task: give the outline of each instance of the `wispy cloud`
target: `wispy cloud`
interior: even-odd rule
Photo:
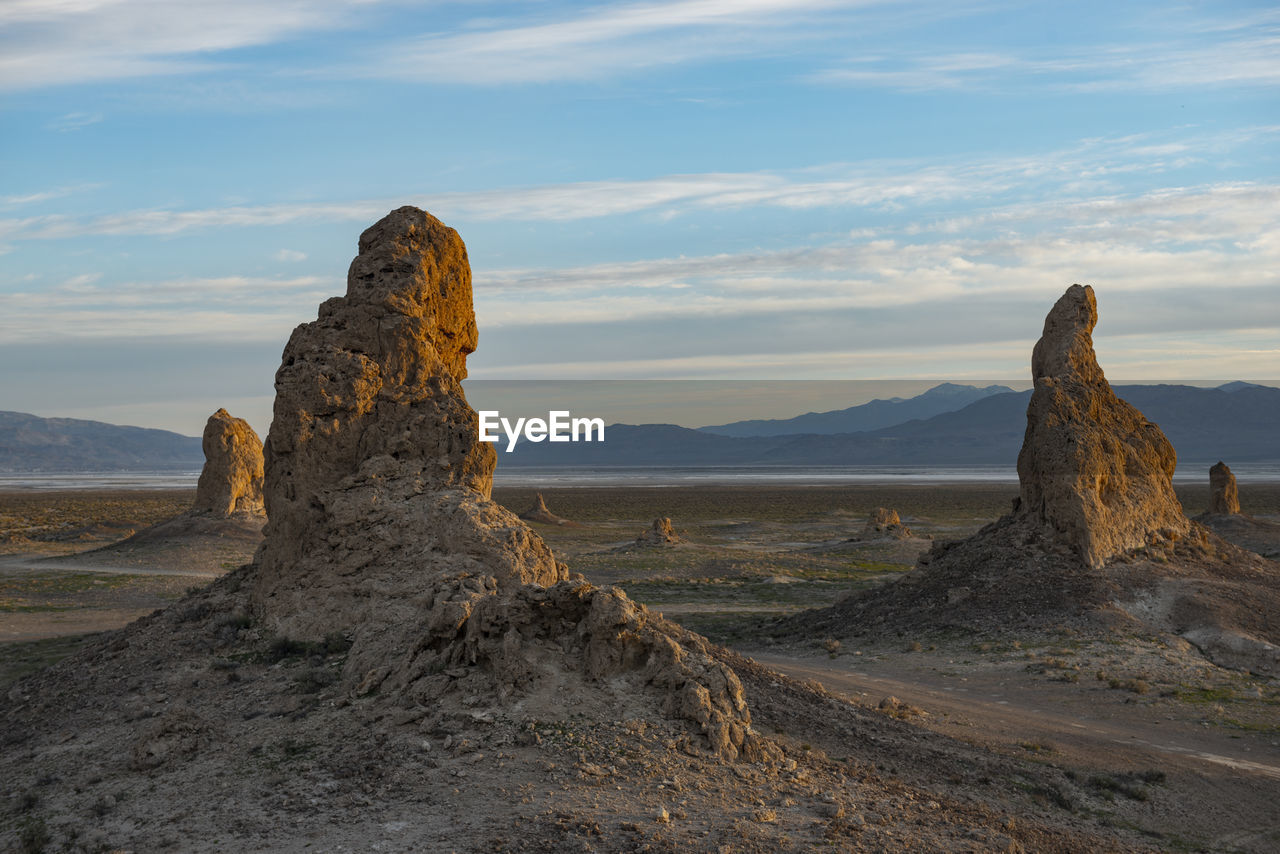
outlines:
[[[842,64],[816,71],[807,77],[814,83],[891,89],[901,91],[956,91],[960,90],[1015,91],[1037,86],[1076,91],[1166,91],[1231,86],[1237,88],[1280,85],[1280,27],[1263,27],[1260,32],[1242,33],[1235,27],[1204,45],[1201,33],[1195,43],[1173,40],[1126,44],[1101,44],[1069,50],[1050,59],[1013,52],[965,53],[936,52],[888,56],[857,56]]]
[[[61,187],[30,193],[4,196],[0,198],[0,206],[15,207],[63,198],[68,196],[101,188],[103,184],[95,183]]]
[[[101,273],[78,274],[52,288],[0,293],[0,338],[9,343],[46,341],[54,339],[92,339],[151,336],[181,336],[195,339],[254,340],[282,339],[299,321],[313,316],[317,303],[343,290],[340,280],[308,276],[288,278],[237,276],[174,279],[157,282],[104,282]]]
[[[71,112],[61,116],[49,125],[49,129],[61,132],[75,132],[91,125],[104,121],[104,114],[97,112]]]
[[[66,0],[60,3],[37,0],[12,0],[0,6],[0,89],[15,90],[79,82],[212,70],[218,66],[212,57],[219,52],[273,43],[304,33],[350,24],[353,13],[377,0],[277,0],[267,4],[245,0],[223,0],[214,4],[197,0]]]
[[[557,20],[514,23],[427,37],[384,47],[351,72],[359,74],[429,81],[485,85],[595,79],[601,75],[717,59],[732,55],[783,53],[798,39],[810,39],[822,33],[822,23],[811,13],[875,5],[877,0],[683,0],[595,7]]]
[[[452,221],[565,221],[653,212],[671,216],[686,212],[772,207],[796,211],[827,207],[886,209],[961,199],[973,206],[989,199],[993,205],[1010,192],[1026,193],[1035,188],[1042,196],[1096,195],[1107,190],[1110,176],[1140,172],[1160,174],[1245,142],[1280,136],[1280,127],[1258,127],[1217,134],[1187,135],[1174,144],[1150,136],[1086,140],[1058,151],[938,164],[922,161],[882,161],[831,165],[787,172],[708,173],[633,180],[586,181],[542,186],[412,195],[396,198],[262,205],[243,205],[183,211],[163,209],[127,211],[88,218],[58,214],[0,219],[0,241],[70,239],[90,235],[169,235],[215,228],[262,228],[304,222],[370,222],[404,203],[416,204]]]

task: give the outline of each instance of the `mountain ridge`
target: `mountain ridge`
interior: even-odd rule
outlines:
[[[911,398],[875,399],[866,403],[835,410],[811,412],[785,419],[750,419],[719,425],[699,427],[699,431],[717,435],[741,438],[766,436],[851,433],[882,429],[914,419],[926,418],[960,408],[984,397],[1015,391],[1008,386],[996,385],[981,387],[945,382]]]

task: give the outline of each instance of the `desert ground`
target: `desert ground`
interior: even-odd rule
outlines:
[[[937,798],[911,807],[826,801],[804,821],[863,827],[887,821],[886,811],[939,810],[980,810],[970,850],[1036,849],[1034,843],[990,831],[1006,822],[1044,822],[1065,834],[1060,850],[1089,850],[1100,839],[1115,850],[1268,851],[1280,849],[1280,682],[1213,666],[1182,639],[1155,636],[1079,637],[1070,629],[1027,636],[852,632],[854,639],[774,637],[770,628],[778,617],[832,604],[853,590],[895,581],[933,541],[966,537],[1007,510],[1018,489],[1014,483],[910,485],[559,488],[541,491],[551,511],[576,525],[532,524],[561,560],[599,586],[619,585],[634,599],[716,642],[742,677],[757,727],[818,761],[851,764]],[[0,494],[0,689],[73,652],[88,638],[164,607],[251,559],[255,544],[242,538],[204,538],[198,548],[153,542],[121,548],[122,538],[185,510],[191,491],[23,492]],[[710,843],[734,826],[761,851],[795,829],[788,813],[803,809],[785,795],[736,817],[690,816],[696,797],[678,820],[706,824],[707,850],[735,850]],[[846,726],[796,719],[797,709],[778,699],[788,691],[824,694],[866,711]],[[1280,483],[1241,486],[1243,511],[1263,520],[1280,520]],[[39,793],[7,791],[0,821],[10,831],[39,814]],[[876,507],[896,508],[913,537],[868,537],[865,522]],[[663,850],[669,823],[622,821],[636,850]],[[655,517],[669,517],[681,542],[656,548],[635,543]],[[494,498],[517,514],[534,504],[535,489],[495,488]],[[1208,506],[1208,483],[1177,489],[1189,516]],[[891,829],[883,836],[861,834],[867,850],[895,850]],[[586,734],[575,767],[594,769]],[[579,850],[591,850],[591,834],[579,828],[573,837]]]

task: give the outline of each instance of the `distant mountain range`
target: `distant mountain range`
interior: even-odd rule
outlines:
[[[1030,391],[986,394],[953,410],[876,429],[846,433],[728,436],[670,425],[610,425],[604,443],[519,443],[513,453],[499,453],[499,465],[522,467],[542,466],[839,465],[1013,465],[1021,446]],[[1164,430],[1182,461],[1209,462],[1221,459],[1231,462],[1280,461],[1280,389],[1245,383],[1230,383],[1214,389],[1179,385],[1116,385],[1116,392]]]
[[[876,399],[867,403],[843,409],[818,413],[812,412],[788,419],[772,420],[749,420],[699,428],[703,432],[732,437],[746,437],[815,434],[836,434],[873,431],[917,419],[926,419],[939,414],[956,410],[985,397],[1003,393],[1013,393],[1014,389],[1001,385],[978,387],[944,382],[913,398]]]
[[[605,466],[609,467],[754,465],[803,466],[910,465],[1014,465],[1022,442],[1029,391],[1015,392],[1002,386],[976,387],[944,384],[911,399],[879,400],[851,408],[772,421],[747,421],[698,429],[661,424],[607,426],[605,443],[519,443],[512,454],[499,450],[499,464],[508,467]],[[1117,385],[1114,390],[1162,428],[1184,462],[1280,462],[1280,389],[1235,381],[1213,389],[1179,385]],[[0,473],[200,469],[204,462],[200,439],[167,431],[0,411]],[[831,432],[840,424],[879,424],[892,416],[901,421],[868,429]],[[813,432],[794,433],[799,424]]]
[[[62,418],[43,418],[25,413],[0,411],[0,472],[134,471],[200,469],[204,461],[201,439],[163,430],[113,425],[96,421]]]

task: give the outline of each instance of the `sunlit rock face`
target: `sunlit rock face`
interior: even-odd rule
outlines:
[[[1176,464],[1175,450],[1159,428],[1113,392],[1096,359],[1091,336],[1098,318],[1095,296],[1090,286],[1072,285],[1050,311],[1032,357],[1034,389],[1027,413],[1027,428],[1018,461],[1020,485],[1019,513],[1045,525],[1053,538],[1070,546],[1088,565],[1096,567],[1118,553],[1159,540],[1180,538],[1191,529],[1170,483]]]
[[[1236,480],[1234,475],[1226,464],[1220,461],[1210,468],[1210,480],[1211,494],[1209,512],[1213,514],[1224,515],[1239,514],[1241,511]]]
[[[254,615],[268,631],[297,640],[315,641],[341,633],[350,644],[341,678],[351,694],[406,708],[450,709],[459,714],[504,713],[514,702],[555,715],[588,708],[615,718],[649,713],[685,721],[719,757],[758,756],[765,743],[753,736],[742,686],[733,671],[709,654],[704,640],[651,614],[616,588],[604,591],[569,573],[535,532],[489,497],[496,452],[478,439],[478,418],[459,385],[477,338],[466,249],[456,232],[422,210],[405,206],[362,233],[345,295],[321,304],[318,319],[294,330],[277,373],[274,418],[266,446],[265,496],[269,518],[263,543],[247,573]]]
[[[269,519],[257,558],[255,604],[274,627],[298,636],[319,636],[373,619],[382,622],[415,612],[424,575],[486,575],[503,582],[553,584],[566,576],[544,543],[512,514],[489,500],[496,457],[493,447],[477,440],[477,413],[468,405],[460,383],[477,340],[467,249],[456,232],[422,210],[406,207],[394,211],[360,235],[359,252],[349,268],[347,294],[322,303],[317,320],[294,329],[277,372],[274,417],[266,446],[265,496]]]
[[[264,511],[263,487],[264,469],[263,443],[245,420],[233,417],[221,408],[208,419],[203,433],[202,444],[206,460],[198,481],[197,492],[192,511],[224,518],[236,515],[260,516]]]

